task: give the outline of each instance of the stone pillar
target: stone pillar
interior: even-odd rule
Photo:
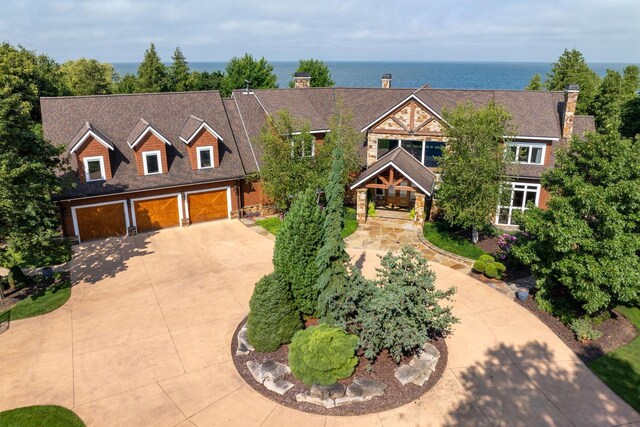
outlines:
[[[386,73],[382,75],[381,83],[381,87],[384,88],[389,88],[391,87],[392,75],[388,73]]]
[[[367,194],[368,190],[366,188],[356,189],[357,210],[356,213],[357,222],[360,224],[366,223],[367,217]]]
[[[373,134],[369,134],[367,137],[367,162],[366,166],[369,167],[377,161],[378,141],[377,137]]]
[[[579,86],[574,84],[568,85],[564,92],[564,104],[563,122],[562,137],[568,140],[570,139],[573,133],[574,120],[576,109],[579,91]]]
[[[294,87],[297,88],[309,88],[310,86],[310,74],[306,72],[298,72],[294,73]]]
[[[415,205],[414,207],[415,211],[414,224],[418,227],[423,227],[425,220],[425,195],[420,193],[416,193],[415,201]]]

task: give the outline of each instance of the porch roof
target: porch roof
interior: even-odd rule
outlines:
[[[428,195],[432,195],[434,186],[436,181],[436,175],[413,156],[401,147],[398,147],[382,157],[375,163],[361,173],[351,186],[351,190],[364,186],[370,180],[389,168],[393,168],[406,178],[421,191]]]

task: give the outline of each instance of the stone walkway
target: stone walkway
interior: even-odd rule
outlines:
[[[640,415],[608,389],[549,328],[519,304],[479,283],[462,271],[433,262],[437,288],[457,287],[451,310],[460,319],[447,343],[449,355],[444,375],[434,388],[413,403],[388,411],[357,417],[318,416],[283,407],[257,393],[238,374],[232,362],[230,348],[233,332],[248,312],[248,303],[257,279],[272,271],[273,242],[235,220],[222,220],[125,238],[113,238],[76,246],[71,268],[74,285],[70,300],[61,308],[46,315],[11,322],[9,328],[0,335],[0,411],[35,404],[58,404],[72,409],[90,426],[152,426],[156,427],[261,426],[295,427],[422,426],[610,426],[640,423]],[[371,277],[379,265],[381,250],[349,248],[349,253],[360,263],[365,277]]]

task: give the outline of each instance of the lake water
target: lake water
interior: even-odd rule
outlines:
[[[544,79],[551,67],[550,63],[530,62],[343,62],[325,61],[337,86],[346,87],[379,87],[381,76],[386,73],[392,73],[392,87],[405,88],[418,88],[426,83],[435,88],[486,89],[523,89],[535,73],[540,73]],[[297,61],[279,61],[271,63],[278,78],[279,87],[286,87],[298,65]],[[190,62],[191,70],[204,71],[224,71],[225,62]],[[589,66],[601,76],[609,69],[620,71],[628,64],[616,63],[594,63]],[[136,74],[138,63],[113,63],[115,70],[121,75],[128,73]]]

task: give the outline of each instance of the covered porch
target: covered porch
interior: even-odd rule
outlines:
[[[351,190],[356,190],[357,210],[357,221],[364,224],[367,220],[370,202],[374,204],[376,209],[376,217],[382,218],[412,220],[416,226],[422,226],[426,218],[436,177],[434,173],[428,169],[402,148],[397,148],[381,158],[362,173],[351,186]]]

